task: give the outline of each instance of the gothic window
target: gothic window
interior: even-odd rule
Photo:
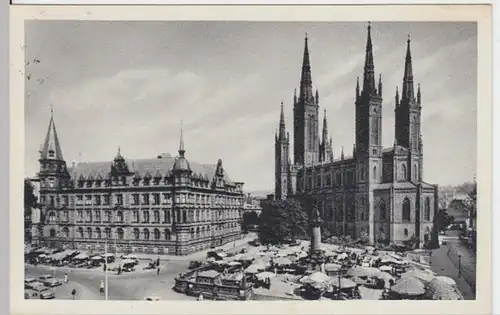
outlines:
[[[49,237],[56,237],[56,230],[54,229],[50,229],[49,235],[51,236]]]
[[[191,239],[194,239],[195,237],[195,232],[194,228],[191,228],[190,231],[190,235]]]
[[[145,223],[149,223],[149,211],[143,211],[143,222]]]
[[[160,215],[159,211],[155,210],[157,211],[154,211],[154,223],[160,223]]]
[[[138,223],[139,221],[139,211],[133,211],[133,218],[135,223]]]
[[[64,238],[69,238],[69,229],[66,227],[65,226],[62,230],[62,234]]]
[[[123,223],[123,212],[119,211],[117,213],[117,222],[122,223]]]
[[[95,205],[100,205],[101,203],[101,197],[100,195],[96,195],[95,198]]]
[[[377,180],[377,168],[375,165],[373,168],[373,180]]]
[[[413,177],[416,181],[418,179],[417,170],[417,165],[415,164],[413,168]]]
[[[84,232],[82,227],[79,227],[78,230],[78,237],[80,238],[84,238]]]
[[[88,227],[87,230],[87,235],[88,239],[92,239],[92,228]]]
[[[160,194],[158,193],[154,193],[153,196],[153,204],[155,205],[159,205],[160,203]]]
[[[102,237],[101,232],[101,230],[98,226],[96,229],[96,238],[99,239]]]
[[[54,196],[50,196],[50,206],[53,207],[55,206],[55,200]]]
[[[160,240],[160,232],[159,230],[155,228],[154,231],[154,239],[156,240]]]
[[[116,232],[117,232],[117,237],[120,241],[121,240],[124,238],[124,232],[122,228],[118,228]]]
[[[146,227],[143,231],[144,235],[144,239],[147,240],[151,239],[150,238],[150,233],[148,229]]]
[[[182,213],[182,222],[186,223],[187,221],[187,214],[186,210],[183,210]]]
[[[405,164],[402,164],[401,167],[401,178],[402,180],[406,180],[407,178],[407,169]]]
[[[133,194],[132,197],[132,205],[138,205],[139,203],[139,194]]]
[[[92,222],[92,214],[91,210],[86,210],[86,220],[84,221],[88,222]]]
[[[171,221],[171,219],[170,210],[164,210],[164,219],[165,223],[170,223]]]
[[[425,199],[424,212],[424,220],[426,221],[430,221],[430,216],[431,218],[430,211],[430,199],[428,197]]]
[[[169,229],[165,229],[165,240],[170,240],[171,238],[171,233]]]
[[[379,206],[379,216],[380,220],[386,220],[387,215],[386,212],[386,206],[384,201],[382,199]]]
[[[407,197],[403,200],[402,209],[402,220],[407,222],[411,221],[411,208],[410,201]]]
[[[142,197],[142,204],[145,205],[149,205],[149,194],[145,193],[147,194],[143,194]]]
[[[123,195],[121,194],[117,194],[116,197],[116,205],[123,205]]]
[[[404,230],[404,236],[407,237],[408,237],[408,230],[406,227]]]
[[[139,240],[140,238],[140,230],[138,228],[134,228],[134,236],[135,240]]]
[[[100,222],[101,220],[101,212],[98,210],[96,210],[95,213],[95,221]]]
[[[105,195],[104,198],[104,205],[109,205],[110,201],[110,199],[109,195]]]
[[[199,238],[200,236],[200,229],[198,226],[196,229],[196,238]]]

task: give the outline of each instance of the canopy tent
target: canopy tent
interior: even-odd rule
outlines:
[[[434,300],[462,300],[464,299],[461,293],[457,289],[456,287],[438,279],[433,279],[429,284],[426,289],[424,296],[426,298]]]
[[[292,264],[292,261],[290,259],[282,257],[283,258],[279,258],[275,260],[274,261],[275,264],[281,266],[287,266]]]
[[[418,269],[413,269],[411,270],[406,272],[401,275],[402,278],[416,278],[425,283],[432,281],[435,277],[435,275],[434,275],[428,271],[426,271]]]
[[[103,260],[104,258],[100,256],[94,256],[89,259],[93,260]]]
[[[254,274],[265,270],[266,267],[262,265],[252,264],[244,270],[245,273]]]
[[[228,262],[228,265],[231,266],[237,266],[241,265],[241,263],[236,261],[235,261]]]
[[[136,255],[128,254],[130,255],[126,255],[122,256],[122,259],[126,259],[124,260],[129,259],[136,260],[138,259]]]
[[[260,265],[266,267],[270,266],[270,264],[268,260],[270,258],[264,259],[266,258],[261,258],[254,260],[252,263],[252,265]]]
[[[325,265],[325,271],[328,272],[334,272],[339,270],[343,267],[339,264],[332,263],[328,263],[326,264]]]
[[[265,272],[261,272],[256,274],[257,279],[262,280],[267,278],[271,278],[275,277],[275,274],[271,272],[267,272],[267,271]]]
[[[305,276],[300,279],[299,282],[304,283],[326,282],[328,282],[331,280],[331,277],[321,272],[315,272],[313,273]]]
[[[437,280],[443,282],[448,284],[449,285],[454,286],[458,285],[456,283],[452,278],[444,276],[438,276],[432,281]]]
[[[381,266],[380,265],[379,270],[386,272],[388,272],[392,271],[392,267],[385,265]]]
[[[413,296],[423,295],[425,292],[425,287],[424,285],[419,279],[411,277],[404,277],[397,280],[395,285],[391,287],[391,291],[392,291],[400,295]]]
[[[81,253],[79,254],[72,259],[78,260],[82,260],[90,258],[89,257],[88,255],[84,253]]]
[[[114,257],[115,255],[111,253],[107,253],[101,256],[108,258],[106,257]]]
[[[347,271],[347,275],[353,277],[353,276],[360,277],[367,277],[369,278],[377,276],[380,272],[381,271],[376,268],[372,267],[353,267]]]
[[[344,278],[332,277],[329,283],[331,285],[337,288],[353,288],[357,286],[357,284],[353,281],[347,278]]]

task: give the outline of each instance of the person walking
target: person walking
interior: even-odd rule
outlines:
[[[100,293],[104,293],[104,280],[101,280],[100,285]]]
[[[67,273],[65,273],[64,278],[64,282],[67,283],[68,283],[68,277]]]
[[[157,272],[157,276],[159,276],[160,272],[160,268],[158,265]]]
[[[198,301],[203,301],[204,299],[203,295],[201,292],[198,297]]]

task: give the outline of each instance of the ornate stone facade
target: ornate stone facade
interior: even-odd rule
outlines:
[[[399,243],[416,238],[420,246],[429,239],[434,215],[437,211],[437,186],[423,182],[423,146],[421,134],[421,99],[420,84],[416,94],[414,88],[410,42],[408,38],[402,96],[397,89],[395,99],[395,144],[389,148],[382,148],[382,76],[378,76],[378,85],[375,84],[375,72],[371,33],[371,26],[368,27],[364,73],[361,87],[359,79],[356,84],[353,109],[355,113],[355,143],[352,150],[352,156],[344,156],[343,148],[339,158],[333,158],[332,139],[328,138],[326,111],[324,117],[322,138],[318,130],[319,96],[317,89],[313,97],[308,41],[306,36],[299,96],[294,95],[294,163],[289,155],[290,136],[286,130],[282,103],[279,130],[275,139],[276,160],[275,177],[275,199],[313,197],[319,202],[324,224],[338,236],[349,235],[355,238],[368,237],[371,243]]]
[[[40,153],[40,170],[39,174],[43,233],[40,242],[50,246],[60,246],[88,250],[102,250],[107,242],[109,251],[126,252],[166,253],[177,255],[184,255],[230,242],[241,238],[241,222],[244,200],[243,183],[231,181],[220,160],[215,164],[199,164],[186,160],[182,132],[178,158],[163,154],[151,159],[125,159],[119,149],[114,161],[79,163],[68,169],[63,157],[53,117],[51,117],[48,133]]]

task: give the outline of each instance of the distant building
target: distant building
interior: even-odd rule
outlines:
[[[33,207],[30,212],[24,212],[24,227],[25,243],[28,245],[37,245],[39,240],[39,235],[40,211],[37,207]],[[33,187],[33,194],[38,202],[40,199],[40,183],[38,179],[34,178],[28,179],[28,178],[24,181]]]
[[[457,224],[461,224],[465,226],[469,225],[468,220],[469,222],[469,210],[465,203],[463,199],[455,199],[450,202],[450,203],[447,209],[447,214],[454,217],[454,222]]]
[[[62,152],[53,117],[51,117],[47,134],[39,157],[40,169],[37,177],[40,183],[40,200],[43,223],[43,233],[40,237],[43,243],[50,246],[69,247],[84,250],[103,250],[106,240],[110,251],[129,252],[164,253],[184,255],[230,242],[241,238],[241,223],[244,200],[243,183],[231,180],[220,159],[216,164],[201,164],[186,160],[182,130],[178,158],[163,154],[156,158],[140,159],[125,159],[119,149],[113,161],[79,163],[71,168],[67,168]]]
[[[275,199],[314,197],[318,201],[325,225],[338,236],[349,235],[354,238],[367,237],[371,243],[398,243],[416,239],[420,245],[430,239],[433,217],[437,210],[437,186],[426,183],[423,179],[423,164],[424,154],[421,127],[421,117],[422,103],[420,85],[415,90],[410,43],[408,38],[401,95],[397,89],[395,95],[395,137],[393,147],[382,148],[382,79],[380,75],[376,81],[371,31],[368,25],[364,73],[360,86],[359,78],[355,88],[353,110],[355,114],[355,143],[352,149],[352,156],[345,156],[343,150],[336,159],[332,149],[332,140],[329,136],[325,111],[322,134],[319,134],[319,92],[313,90],[308,40],[306,35],[299,92],[293,96],[293,143],[285,125],[283,102],[281,106],[279,129],[275,137]]]

